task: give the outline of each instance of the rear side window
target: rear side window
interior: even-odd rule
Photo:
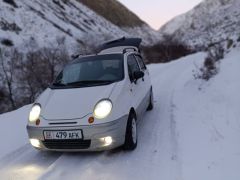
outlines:
[[[143,60],[140,56],[135,56],[140,66],[141,70],[146,70],[146,66]]]
[[[132,82],[133,79],[133,73],[136,71],[140,71],[140,69],[136,60],[134,56],[135,55],[129,55],[128,58],[127,62],[128,64],[128,69],[129,77]]]

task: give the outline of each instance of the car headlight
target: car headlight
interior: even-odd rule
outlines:
[[[110,100],[102,100],[96,104],[94,110],[94,117],[98,119],[102,119],[107,117],[110,113],[112,109],[112,104]]]
[[[33,105],[33,106],[30,112],[29,117],[29,122],[34,123],[38,120],[41,112],[41,108],[40,104],[37,104]]]

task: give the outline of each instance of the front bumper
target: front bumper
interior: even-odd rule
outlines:
[[[128,116],[126,115],[116,120],[102,124],[98,125],[78,126],[60,127],[56,126],[52,127],[39,127],[27,126],[27,130],[29,139],[36,139],[40,141],[40,147],[37,149],[43,150],[68,152],[81,151],[100,151],[113,149],[120,146],[124,144]],[[78,141],[76,140],[72,141],[68,140],[62,141],[46,141],[44,138],[44,131],[55,130],[75,130],[78,129],[82,129],[83,139]],[[101,139],[108,136],[112,137],[112,144],[108,145]]]

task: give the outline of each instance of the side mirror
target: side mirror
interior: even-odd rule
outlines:
[[[144,72],[140,71],[135,71],[133,75],[134,75],[134,80],[137,81],[139,79],[144,77]]]

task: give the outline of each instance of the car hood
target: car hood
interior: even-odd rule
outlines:
[[[93,109],[97,102],[105,98],[109,98],[114,88],[117,83],[114,83],[109,85],[103,86],[99,86],[82,88],[66,89],[55,89],[53,90],[48,88],[40,97],[37,102],[41,104],[42,107],[41,116],[42,117],[47,120],[68,120],[82,118],[89,114],[93,112]]]

